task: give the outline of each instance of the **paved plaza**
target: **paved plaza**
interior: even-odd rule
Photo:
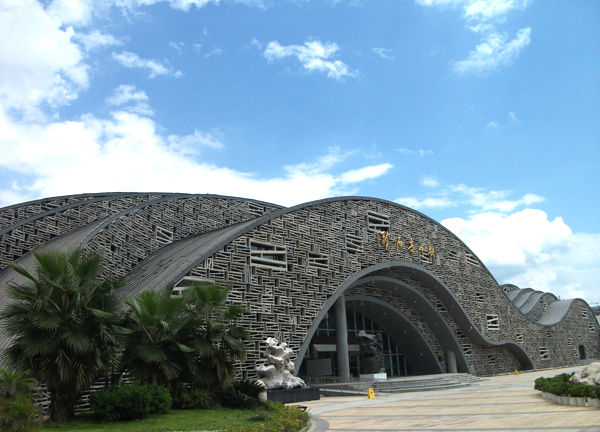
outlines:
[[[533,389],[534,380],[540,376],[551,377],[560,373],[578,371],[582,368],[565,368],[487,378],[469,387],[459,389],[390,395],[380,394],[374,399],[368,399],[364,396],[355,397],[323,397],[318,401],[306,402],[314,422],[310,432],[333,431],[400,431],[405,432],[428,431],[556,431],[566,432],[585,431],[600,431],[600,409],[563,406],[542,398],[539,392]]]

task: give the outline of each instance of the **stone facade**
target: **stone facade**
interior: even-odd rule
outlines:
[[[64,197],[0,209],[0,248],[0,282],[7,271],[6,263],[17,260],[44,243],[62,240],[65,245],[103,253],[106,259],[105,276],[123,276],[137,289],[152,288],[164,269],[180,266],[178,277],[168,282],[178,283],[183,277],[207,279],[232,285],[228,301],[242,303],[249,311],[240,322],[249,329],[252,338],[246,362],[240,368],[243,377],[254,377],[256,366],[263,363],[260,354],[267,336],[284,341],[298,354],[297,367],[306,354],[315,330],[324,314],[341,295],[386,307],[405,328],[415,328],[439,371],[446,371],[447,350],[456,351],[460,371],[487,375],[529,368],[542,368],[576,364],[583,357],[598,358],[600,328],[588,304],[582,300],[559,300],[554,295],[497,283],[485,266],[465,244],[438,223],[414,210],[383,200],[359,197],[335,198],[284,209],[278,206],[244,199],[206,195],[161,194],[107,194]],[[192,253],[188,247],[194,236],[203,247]],[[84,236],[67,235],[86,226],[90,229]],[[168,250],[171,261],[159,260]],[[214,233],[210,244],[203,233]],[[0,285],[0,299],[5,288]],[[155,279],[147,276],[154,271]]]

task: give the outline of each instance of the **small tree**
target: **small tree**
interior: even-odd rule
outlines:
[[[31,396],[32,391],[37,387],[37,381],[29,376],[26,372],[15,372],[5,369],[0,369],[0,431],[23,432],[30,430],[35,422],[35,410]]]
[[[181,330],[187,319],[183,305],[184,298],[172,297],[172,286],[159,291],[153,290],[144,291],[136,298],[128,298],[124,301],[129,307],[122,325],[128,329],[127,342],[121,358],[121,371],[127,371],[137,380],[143,383],[150,383],[170,387],[171,381],[180,377],[184,372],[189,372],[189,355],[194,350],[182,342]]]
[[[192,284],[183,292],[184,302],[190,322],[186,327],[183,342],[194,349],[192,382],[202,387],[223,387],[228,384],[235,371],[234,367],[236,360],[245,360],[246,349],[245,343],[249,338],[249,332],[244,328],[237,325],[237,321],[246,311],[244,307],[238,304],[227,305],[226,301],[229,289],[210,283]]]
[[[97,281],[102,258],[97,254],[86,259],[79,250],[71,252],[54,252],[34,253],[36,261],[33,271],[14,265],[10,266],[28,280],[24,284],[7,285],[8,295],[13,301],[0,316],[5,322],[8,335],[12,337],[11,346],[4,352],[5,362],[19,371],[31,370],[33,376],[41,383],[46,384],[51,396],[49,414],[51,421],[62,422],[72,416],[75,404],[81,392],[92,384],[102,372],[110,369],[116,362],[115,352],[119,344],[117,307],[112,293],[119,285],[116,281]]]
[[[123,324],[129,332],[125,349],[122,356],[121,371],[127,370],[138,381],[164,385],[170,388],[175,380],[183,381],[199,386],[205,387],[224,386],[234,372],[235,360],[245,358],[244,341],[248,339],[248,331],[234,323],[245,311],[240,305],[225,305],[228,289],[212,284],[196,284],[187,288],[180,297],[174,297],[172,285],[160,291],[152,290],[144,291],[136,298],[127,298],[126,303],[129,307]]]

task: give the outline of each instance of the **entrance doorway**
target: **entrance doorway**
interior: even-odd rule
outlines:
[[[383,346],[384,369],[388,377],[404,376],[413,374],[413,369],[400,346],[385,328],[373,319],[348,305],[346,313],[347,321],[350,370],[351,375],[357,377],[366,372],[361,364],[358,333],[362,330],[371,335],[378,335],[381,339]],[[335,312],[333,307],[321,321],[311,341],[309,351],[305,357],[299,371],[301,376],[308,374],[308,369],[315,370],[313,364],[322,364],[321,360],[329,359],[332,375],[338,375],[336,345],[336,325]]]

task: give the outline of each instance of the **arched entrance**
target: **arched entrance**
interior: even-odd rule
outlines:
[[[348,279],[336,292],[314,322],[301,349],[296,363],[304,372],[309,361],[319,357],[328,358],[324,350],[337,351],[332,357],[339,357],[343,355],[339,346],[332,347],[333,339],[324,340],[319,329],[323,322],[332,323],[331,315],[337,315],[340,307],[332,307],[335,302],[343,302],[346,313],[348,345],[348,359],[352,375],[357,375],[360,371],[356,360],[357,354],[356,335],[359,329],[380,334],[389,341],[384,348],[384,363],[389,376],[395,376],[409,374],[420,375],[446,372],[469,372],[469,368],[460,345],[447,322],[434,305],[418,290],[407,283],[381,273],[381,269],[392,268],[414,274],[427,271],[409,263],[387,263],[365,269]],[[370,323],[374,323],[376,328],[365,326],[364,318]],[[411,307],[402,309],[397,306],[399,302]],[[356,314],[362,317],[363,323],[356,322]],[[369,294],[379,292],[379,298]],[[333,363],[332,371],[337,369]]]

